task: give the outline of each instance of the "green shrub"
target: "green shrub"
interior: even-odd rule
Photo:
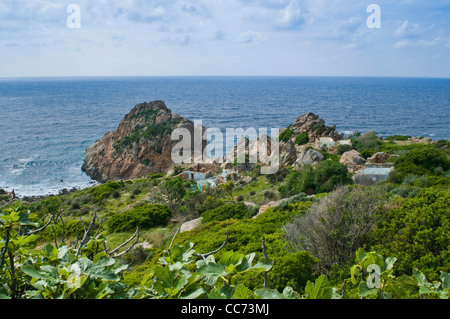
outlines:
[[[391,135],[393,136],[389,136],[385,138],[385,140],[389,140],[389,141],[393,140],[400,141],[406,141],[410,139],[412,137],[410,136],[404,135],[406,136],[400,135]]]
[[[317,186],[315,180],[315,173],[312,167],[309,165],[302,168],[301,170],[293,172],[286,177],[285,182],[277,190],[285,197],[289,197],[298,194],[302,193],[311,194],[315,194]]]
[[[52,224],[51,226],[44,229],[41,234],[42,238],[47,241],[52,241],[56,238],[60,238],[64,235],[65,239],[70,238],[81,238],[84,234],[85,230],[80,220],[70,220],[65,223],[63,228],[61,223],[56,224]],[[94,231],[98,229],[99,225],[95,223],[93,230]],[[84,222],[85,226],[90,222],[85,220]]]
[[[124,182],[114,181],[109,181],[105,183],[97,186],[93,188],[92,193],[94,197],[95,202],[100,202],[107,198],[117,190],[124,186]]]
[[[115,190],[112,194],[112,196],[115,200],[116,199],[120,198],[121,194],[119,191]]]
[[[272,184],[275,184],[282,181],[289,175],[290,171],[288,168],[284,167],[283,168],[279,168],[279,170],[274,174],[270,174],[266,175],[266,179]]]
[[[80,203],[78,202],[80,201],[74,201],[73,203],[72,201],[71,208],[74,209],[80,209],[81,207]]]
[[[301,193],[305,193],[309,195],[319,193],[326,193],[332,191],[336,186],[341,185],[352,184],[353,181],[349,175],[347,167],[343,164],[332,160],[321,161],[314,170],[310,165],[303,167],[300,171],[296,171],[288,175],[285,182],[278,189],[281,194],[285,197],[292,196]]]
[[[273,193],[275,192],[269,189],[268,189],[264,191],[263,196],[268,199],[273,200],[271,199],[275,199],[276,195],[277,194]]]
[[[290,128],[286,128],[279,136],[279,141],[285,142],[285,143],[289,141],[289,140],[293,134],[293,132]]]
[[[141,206],[136,207],[128,211],[112,216],[108,222],[108,230],[110,233],[132,231],[138,227],[141,229],[147,229],[158,226],[166,226],[172,214],[171,209],[167,206],[159,204],[145,204]]]
[[[249,217],[249,211],[245,205],[241,203],[237,204],[226,204],[204,212],[202,215],[204,223],[214,221],[221,221],[229,219],[241,219]]]
[[[337,154],[340,155],[341,155],[346,152],[351,150],[353,148],[350,145],[346,144],[339,144],[337,148]]]
[[[370,249],[397,258],[396,267],[398,275],[412,273],[413,268],[419,268],[430,280],[438,280],[437,274],[438,270],[450,272],[450,188],[423,188],[416,197],[398,201],[400,207],[386,212],[382,215],[373,238],[373,243]]]
[[[164,182],[164,188],[167,194],[170,201],[174,203],[179,201],[191,190],[195,187],[196,188],[197,187],[195,181],[191,181],[193,180],[188,181],[179,177],[176,177],[178,178],[171,179]]]
[[[382,142],[378,140],[376,132],[368,132],[358,136],[355,136],[351,138],[353,147],[355,149],[361,154],[363,154],[363,151],[366,156],[370,156],[377,152],[379,150],[383,143]]]
[[[352,184],[353,182],[352,178],[349,175],[347,167],[341,163],[329,160],[320,162],[316,167],[315,172],[315,181],[318,194],[319,193],[328,192],[332,191],[335,187],[339,185],[343,185]]]
[[[294,251],[309,251],[314,256],[321,260],[320,264],[321,270],[328,271],[335,264],[341,265],[346,263],[353,257],[356,250],[368,242],[367,235],[373,231],[379,213],[384,211],[383,205],[386,199],[386,191],[380,187],[367,187],[363,186],[353,187],[341,186],[328,195],[313,203],[309,211],[303,215],[297,215],[292,221],[284,226],[286,239],[290,248]]]
[[[298,194],[293,196],[289,198],[283,200],[279,205],[275,207],[275,210],[280,210],[291,211],[295,210],[295,209],[297,205],[296,204],[307,201],[310,201],[305,193],[300,193]]]
[[[183,243],[190,241],[195,243],[196,251],[200,253],[204,253],[212,251],[220,247],[224,240],[226,231],[228,230],[229,236],[226,246],[221,251],[214,255],[217,260],[226,252],[231,250],[245,254],[256,252],[255,261],[264,255],[261,249],[264,235],[267,248],[267,254],[269,259],[280,262],[287,260],[293,262],[290,267],[285,269],[281,266],[274,267],[268,274],[270,287],[281,287],[288,281],[299,285],[313,273],[315,263],[316,259],[309,254],[297,254],[291,255],[285,248],[285,242],[282,238],[283,233],[282,226],[298,214],[302,214],[306,212],[310,206],[310,202],[300,202],[295,211],[283,211],[270,208],[263,214],[254,219],[230,219],[222,221],[214,221],[206,224],[202,227],[188,232],[180,233],[176,238],[175,243]],[[256,287],[262,288],[263,282],[263,275],[254,276],[250,275],[238,278],[238,282],[244,283],[248,288],[252,289]],[[288,278],[287,272],[299,274],[300,271],[304,274],[296,278]],[[287,262],[283,265],[288,267]]]
[[[309,138],[308,133],[301,133],[303,134],[296,135],[295,138],[295,144],[299,145],[303,145],[308,143],[309,142]]]
[[[422,147],[409,150],[408,152],[398,157],[394,162],[394,171],[390,174],[391,181],[398,183],[402,182],[406,176],[411,175],[419,176],[424,175],[441,175],[450,168],[450,162],[443,150],[437,148],[432,145],[427,145]]]

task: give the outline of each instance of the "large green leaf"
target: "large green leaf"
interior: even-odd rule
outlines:
[[[370,295],[377,295],[379,290],[378,288],[369,288],[366,282],[362,281],[359,286],[359,295],[362,297],[366,297]]]
[[[33,266],[29,265],[23,265],[21,268],[22,271],[33,278],[39,279],[48,280],[53,282],[54,280],[55,279],[47,274],[43,273],[42,273],[36,270]]]
[[[272,268],[273,264],[274,263],[270,260],[264,257],[263,257],[259,259],[257,263],[250,268],[251,270],[262,271],[268,271]]]
[[[253,293],[250,289],[241,284],[239,284],[235,289],[233,296],[233,299],[249,299]]]
[[[322,275],[320,277],[316,279],[314,285],[312,282],[308,281],[306,286],[305,288],[306,298],[309,299],[331,299],[333,295],[332,287],[326,276]]]
[[[155,267],[154,274],[157,279],[154,284],[154,289],[163,295],[168,294],[169,297],[175,297],[183,288],[188,282],[188,278],[183,274],[176,271],[172,271],[167,267],[158,266]]]
[[[197,272],[203,275],[216,277],[225,276],[227,275],[227,273],[224,266],[220,264],[212,263],[206,263],[197,270]]]
[[[244,254],[238,253],[236,253],[232,251],[229,251],[224,253],[218,261],[217,263],[224,266],[225,267],[229,267],[231,264],[235,267],[241,264],[245,258]],[[251,255],[249,258],[253,259],[252,258]]]
[[[298,293],[291,288],[293,287],[288,286],[286,287],[285,287],[283,291],[283,295],[288,299],[298,299],[299,297]]]
[[[446,272],[441,272],[440,278],[442,283],[442,287],[443,289],[447,289],[450,288],[450,274]]]

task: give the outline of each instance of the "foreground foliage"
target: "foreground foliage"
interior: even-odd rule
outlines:
[[[245,299],[258,298],[279,299],[338,299],[345,298],[345,290],[333,286],[326,276],[319,276],[316,280],[307,282],[302,294],[287,286],[281,290],[266,288],[250,289],[235,279],[247,273],[266,274],[271,271],[274,264],[268,257],[261,257],[254,263],[256,253],[244,254],[230,250],[225,252],[217,260],[213,255],[224,247],[228,237],[219,249],[205,254],[196,253],[193,242],[187,242],[182,245],[170,245],[154,269],[143,278],[138,285],[131,286],[124,283],[123,272],[127,267],[104,251],[99,252],[91,259],[89,251],[102,237],[97,237],[78,250],[66,245],[56,248],[49,244],[40,250],[32,246],[38,236],[29,233],[31,228],[39,229],[31,214],[21,213],[14,209],[9,209],[2,212],[0,218],[0,229],[3,240],[0,247],[1,256],[0,271],[0,298],[50,299],[61,298],[94,299],[117,298],[127,298],[140,299],[147,298],[168,299],[172,298]],[[352,267],[349,281],[358,287],[358,297],[363,298],[404,298],[409,296],[409,290],[417,291],[420,296],[428,295],[447,299],[450,289],[450,274],[441,271],[440,282],[429,282],[423,273],[415,268],[412,275],[393,276],[393,269],[397,258],[386,258],[374,252],[366,253],[363,249],[359,249],[356,254],[357,264]],[[195,268],[190,267],[195,263]]]

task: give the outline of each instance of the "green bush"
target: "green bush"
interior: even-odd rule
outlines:
[[[220,221],[231,219],[241,219],[249,217],[249,211],[243,203],[237,204],[225,204],[210,210],[208,210],[202,213],[203,222]]]
[[[284,167],[282,168],[281,168],[274,174],[270,174],[266,175],[267,180],[272,184],[274,184],[283,181],[290,172],[290,171],[288,168]]]
[[[318,193],[328,192],[332,191],[335,187],[339,185],[345,185],[354,183],[349,175],[347,167],[341,163],[329,160],[320,162],[316,167],[315,172],[315,181]]]
[[[94,197],[95,202],[100,202],[107,198],[117,190],[124,186],[124,182],[114,181],[109,181],[105,183],[97,186],[93,188],[92,193]]]
[[[293,132],[290,128],[286,128],[279,136],[279,141],[285,142],[286,144],[293,134]]]
[[[356,149],[359,153],[363,154],[363,152],[364,152],[366,156],[370,156],[379,150],[383,143],[382,142],[378,140],[376,132],[368,132],[358,136],[351,137],[353,148]]]
[[[397,258],[397,274],[412,273],[414,267],[422,270],[426,277],[437,281],[437,270],[450,272],[450,188],[423,188],[416,197],[400,201],[401,207],[385,212],[377,226],[371,249]]]
[[[349,175],[347,167],[343,164],[332,160],[321,161],[314,170],[310,165],[303,167],[300,171],[296,171],[288,175],[285,182],[278,189],[281,194],[286,197],[295,195],[301,193],[305,193],[309,195],[319,193],[326,193],[332,191],[336,186],[341,185],[352,184],[353,181]]]
[[[313,203],[309,211],[305,214],[296,216],[293,221],[284,225],[286,241],[293,251],[309,251],[313,255],[321,260],[320,267],[325,271],[329,271],[333,265],[347,263],[357,249],[368,242],[367,235],[374,231],[374,226],[380,213],[384,211],[383,205],[386,199],[386,191],[380,187],[367,187],[363,186],[353,187],[341,186],[328,195]]]
[[[224,249],[214,255],[218,261],[224,252],[231,250],[245,254],[256,252],[255,260],[263,256],[262,249],[262,239],[264,235],[267,248],[267,254],[270,260],[278,261],[287,260],[293,262],[290,268],[284,268],[280,266],[274,267],[268,274],[270,287],[281,287],[288,281],[301,285],[301,283],[313,273],[316,259],[309,254],[297,254],[291,255],[285,248],[285,242],[282,238],[283,233],[282,226],[296,215],[305,213],[310,206],[311,202],[298,202],[295,211],[276,210],[270,207],[264,214],[262,214],[255,219],[230,219],[222,221],[213,221],[205,224],[203,227],[187,232],[180,233],[176,238],[175,243],[183,243],[190,241],[195,243],[196,251],[200,253],[205,253],[216,249],[221,246],[224,240],[227,229],[229,233],[228,242]],[[245,285],[252,289],[256,287],[261,288],[263,284],[263,276],[249,276],[240,277],[238,282],[245,282]],[[287,272],[299,274],[300,271],[304,274],[296,278],[288,278]],[[287,266],[287,261],[283,266]]]
[[[125,212],[112,216],[108,222],[108,230],[110,233],[117,232],[122,232],[133,231],[138,227],[141,229],[147,229],[158,226],[166,226],[172,214],[171,209],[167,206],[159,204],[144,204],[144,205],[137,207]]]
[[[55,224],[57,225],[52,224],[51,226],[44,229],[41,234],[42,238],[47,241],[52,241],[56,238],[62,238],[64,234],[64,239],[73,238],[82,238],[84,234],[85,230],[80,220],[70,220],[65,223],[63,228],[61,223]],[[93,230],[94,231],[98,229],[99,225],[95,223]],[[84,222],[85,227],[90,223],[86,219]]]
[[[188,192],[194,188],[197,188],[195,181],[189,180],[191,181],[188,181],[179,177],[165,181],[164,184],[164,188],[167,194],[170,201],[173,202],[178,202],[183,199],[183,198]]]
[[[303,134],[296,135],[295,138],[295,144],[299,145],[303,145],[308,143],[309,142],[309,138],[308,133],[301,133]]]
[[[298,194],[302,193],[311,194],[315,194],[317,186],[315,180],[315,173],[311,165],[303,167],[300,171],[293,172],[286,177],[285,182],[277,190],[285,197],[289,197]]]
[[[340,155],[341,155],[346,152],[351,150],[353,148],[350,145],[346,144],[339,144],[337,148],[337,154]]]
[[[410,136],[404,135],[406,136],[400,135],[391,135],[393,136],[389,136],[384,139],[387,140],[393,140],[402,141],[406,141],[412,137]]]
[[[398,183],[402,182],[406,176],[411,175],[419,176],[424,175],[441,175],[450,168],[450,161],[443,150],[439,149],[432,145],[427,145],[422,147],[409,150],[408,152],[398,157],[394,162],[394,171],[390,174],[391,181]]]

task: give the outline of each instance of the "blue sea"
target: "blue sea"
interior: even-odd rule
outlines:
[[[218,129],[255,127],[282,128],[292,123],[297,116],[307,112],[314,112],[324,119],[327,125],[335,125],[340,133],[376,131],[383,136],[398,134],[431,137],[435,140],[450,139],[450,79],[335,77],[112,77],[108,78],[0,78],[0,187],[10,191],[14,189],[18,196],[57,194],[62,188],[85,187],[92,185],[93,181],[81,171],[85,150],[105,133],[116,129],[121,119],[138,103],[162,99],[172,111],[192,120],[202,120],[204,126]]]

